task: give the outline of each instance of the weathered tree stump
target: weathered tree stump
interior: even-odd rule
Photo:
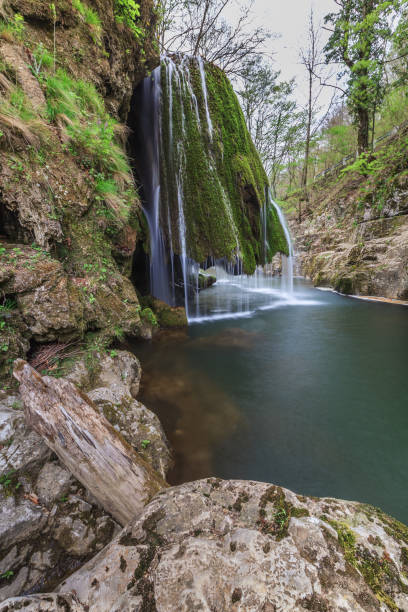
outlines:
[[[22,359],[15,361],[14,376],[20,383],[20,391],[24,405],[27,424],[43,437],[46,442],[72,474],[90,491],[103,507],[109,513],[122,525],[128,523],[149,501],[157,492],[167,486],[161,478],[116,431],[108,421],[97,410],[89,398],[68,381],[41,375]]]

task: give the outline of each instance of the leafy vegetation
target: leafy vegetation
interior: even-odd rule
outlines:
[[[13,18],[0,21],[0,39],[2,39],[11,42],[16,41],[20,41],[23,39],[25,28],[24,17],[18,12],[14,14]]]
[[[385,91],[386,84],[384,80],[385,66],[384,60],[387,50],[387,43],[391,38],[392,31],[390,25],[391,19],[399,3],[390,1],[372,0],[343,0],[339,5],[339,10],[326,16],[325,22],[332,27],[332,32],[325,48],[326,61],[340,64],[339,77],[346,76],[347,80],[346,89],[347,103],[357,129],[358,149],[359,153],[367,150],[369,146],[370,122],[374,116]]]
[[[19,490],[22,485],[19,481],[17,477],[16,470],[13,469],[6,473],[0,476],[0,485],[3,489],[6,495],[7,496],[11,495]]]
[[[142,28],[137,24],[140,16],[140,4],[134,0],[115,0],[115,13],[116,19],[119,23],[123,23],[130,28],[136,39],[140,38],[143,32]]]
[[[95,10],[91,8],[81,0],[72,0],[72,5],[78,12],[81,16],[84,22],[89,26],[94,42],[100,44],[101,34],[102,30],[102,26],[100,18],[98,14]]]

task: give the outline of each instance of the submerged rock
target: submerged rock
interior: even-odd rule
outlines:
[[[185,328],[188,324],[185,309],[184,307],[172,307],[160,300],[154,298],[151,300],[152,304],[152,308],[157,318],[160,327],[165,329],[174,328]]]
[[[200,269],[199,274],[198,280],[199,282],[199,289],[202,290],[211,287],[217,280],[216,275],[212,274]]]
[[[58,590],[66,599],[74,593],[84,608],[95,612],[154,609],[158,612],[202,610],[259,612],[272,610],[289,612],[303,609],[353,612],[408,610],[408,582],[406,575],[408,528],[371,506],[334,499],[303,497],[276,486],[248,481],[225,481],[209,479],[190,483],[164,491],[156,496],[138,517],[92,560],[62,583]],[[38,600],[27,598],[34,610],[41,610]]]

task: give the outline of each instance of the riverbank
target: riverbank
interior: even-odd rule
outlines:
[[[25,429],[17,395],[8,409],[8,433],[12,435],[12,444],[4,446],[11,462],[20,461],[7,486],[6,497],[2,499],[1,512],[10,518],[2,524],[1,546],[8,545],[9,551],[1,551],[0,595],[9,598],[0,603],[1,612],[20,610],[62,612],[66,610],[104,612],[131,608],[140,611],[152,609],[162,612],[172,610],[189,611],[192,605],[224,612],[243,609],[247,612],[279,608],[294,612],[300,608],[344,609],[348,612],[375,610],[405,609],[408,603],[406,579],[408,528],[372,506],[330,498],[308,497],[274,485],[241,480],[205,479],[163,489],[122,529],[106,510],[96,486],[97,501],[46,448],[51,441]],[[81,402],[83,421],[89,411],[103,420],[104,415],[156,471],[166,471],[169,466],[168,448],[158,420],[137,400],[141,371],[139,363],[131,354],[122,351],[101,361],[101,367],[92,381],[79,362],[69,378],[84,389],[91,387],[88,396],[78,393],[70,382],[36,376],[31,379],[29,395],[26,381],[21,389],[26,410],[35,408],[30,398],[37,387],[46,402],[53,401],[53,389],[65,389],[62,414],[70,415],[73,402]],[[206,342],[192,338],[193,343],[209,351],[213,345],[220,351],[230,346],[247,350],[254,341],[259,347],[259,339],[241,331],[207,336]],[[169,382],[178,387],[182,381],[169,372]],[[92,491],[101,476],[96,463]],[[122,494],[118,487],[114,503],[117,508]],[[33,479],[28,481],[25,475],[28,465]],[[198,426],[205,429],[205,421],[196,421]],[[88,441],[93,434],[91,425],[87,435]],[[56,563],[58,549],[61,556],[61,563]],[[52,587],[56,592],[40,593]]]

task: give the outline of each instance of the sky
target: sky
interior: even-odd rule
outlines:
[[[305,104],[307,91],[305,69],[299,62],[299,48],[306,45],[307,37],[308,21],[311,7],[313,7],[316,23],[323,22],[324,16],[332,11],[336,12],[337,6],[333,0],[255,0],[253,8],[253,25],[262,26],[274,33],[280,34],[280,38],[269,41],[267,50],[273,52],[274,68],[281,71],[281,80],[289,80],[295,76],[298,85],[296,95],[299,104]],[[332,94],[331,88],[325,88],[321,100],[322,104],[330,101]],[[238,13],[237,5],[231,6],[228,13],[224,13],[227,19],[236,17]]]

